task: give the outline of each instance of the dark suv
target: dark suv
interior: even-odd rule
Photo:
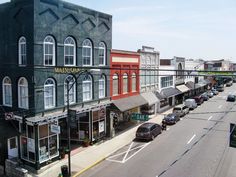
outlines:
[[[162,130],[162,128],[159,124],[148,122],[146,123],[145,123],[139,126],[136,132],[136,139],[151,140],[153,140],[157,135],[161,134]]]

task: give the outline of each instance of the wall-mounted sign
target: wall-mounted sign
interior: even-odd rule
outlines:
[[[28,138],[27,141],[27,147],[29,152],[31,152],[35,153],[35,143],[34,139]]]
[[[99,123],[99,133],[100,133],[105,131],[105,123],[106,122],[102,121],[100,122]]]
[[[51,129],[52,134],[53,133],[60,134],[60,126],[53,124],[52,123],[50,127]]]
[[[54,67],[54,71],[55,73],[68,74],[73,73],[77,73],[81,72],[81,69],[80,68],[68,67],[56,67],[55,69]]]
[[[5,113],[5,120],[11,120],[15,117],[14,116],[13,112],[7,112],[9,113]]]

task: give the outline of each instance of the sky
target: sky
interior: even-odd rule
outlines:
[[[115,0],[63,0],[65,1],[113,15],[112,48],[115,49],[119,49],[123,50],[136,51],[142,47],[143,45],[153,47],[160,52],[160,58],[172,58],[176,56],[188,58],[211,60],[218,59],[228,59],[236,63],[236,0]],[[7,2],[10,0],[0,0],[0,3]]]

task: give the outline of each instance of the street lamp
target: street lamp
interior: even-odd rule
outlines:
[[[89,72],[86,70],[82,70],[84,71],[81,71],[78,75],[75,80],[73,80],[66,79],[67,91],[67,122],[68,144],[67,155],[68,153],[68,173],[69,177],[71,177],[71,142],[70,144],[71,140],[70,131],[71,117],[70,104],[69,99],[70,101],[69,97],[69,93],[70,91],[73,87],[77,80],[80,76],[80,75]],[[73,82],[70,87],[70,82],[72,81],[73,81]]]

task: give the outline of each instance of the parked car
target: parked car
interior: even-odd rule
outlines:
[[[159,124],[148,122],[146,123],[145,123],[139,126],[136,132],[136,139],[151,140],[153,140],[157,135],[161,134],[162,130],[162,128]]]
[[[212,89],[212,91],[214,95],[218,95],[219,92],[215,89]]]
[[[209,98],[212,98],[214,95],[212,91],[208,91],[206,92]]]
[[[208,101],[209,99],[208,94],[206,92],[202,94],[201,95],[204,101]]]
[[[180,117],[185,115],[189,113],[189,108],[186,106],[182,104],[180,105],[176,105],[173,109],[173,113],[174,113]]]
[[[230,81],[226,83],[226,87],[229,87],[233,85],[232,81]]]
[[[180,118],[177,114],[173,113],[169,113],[171,114],[168,114],[163,118],[162,123],[164,123],[168,124],[168,125],[177,123],[180,119]]]
[[[236,96],[231,94],[229,94],[227,98],[227,101],[231,101],[234,102],[236,98]]]
[[[201,105],[204,101],[203,97],[200,95],[199,96],[195,96],[194,98],[197,104],[197,105]]]
[[[224,85],[222,83],[220,86],[219,84],[216,88],[217,91],[222,92],[224,91]]]
[[[197,107],[197,103],[196,103],[195,99],[186,99],[184,103],[184,105],[188,107],[188,108],[192,110],[196,108]]]

